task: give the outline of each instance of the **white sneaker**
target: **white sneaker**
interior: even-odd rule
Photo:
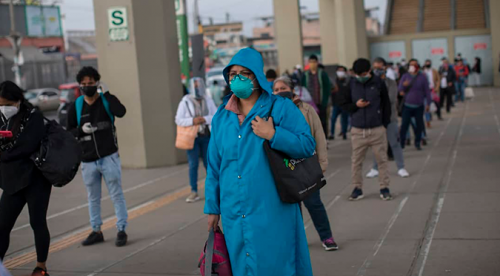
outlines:
[[[187,203],[192,203],[200,200],[200,198],[197,193],[193,192],[192,192],[186,200]]]
[[[374,169],[372,169],[367,173],[366,177],[369,178],[373,178],[378,176],[379,175],[379,171]]]
[[[406,178],[410,176],[406,169],[404,168],[403,168],[398,171],[398,175],[403,178]]]

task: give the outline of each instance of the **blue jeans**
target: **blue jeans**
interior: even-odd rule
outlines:
[[[422,137],[422,135],[424,128],[424,117],[423,119],[424,111],[424,105],[416,108],[413,108],[406,106],[403,107],[402,116],[402,123],[400,133],[400,137],[401,147],[404,148],[407,134],[412,118],[414,118],[416,123],[415,130],[414,128],[415,134],[415,146],[419,148]]]
[[[341,115],[341,130],[344,135],[348,134],[347,133],[348,126],[349,122],[349,113],[344,111],[338,106],[334,105],[333,112],[331,119],[331,135],[334,136],[335,134],[336,122],[339,115]]]
[[[324,205],[321,199],[320,194],[319,190],[312,194],[303,201],[305,206],[308,210],[315,227],[320,237],[321,241],[328,239],[333,237],[330,225],[328,216]]]
[[[101,216],[101,183],[103,177],[106,184],[115,209],[115,213],[117,217],[117,225],[118,231],[124,231],[127,226],[128,213],[121,183],[121,161],[118,153],[113,154],[105,157],[93,162],[82,162],[82,176],[87,189],[89,206],[90,222],[94,231],[99,231],[103,223]]]
[[[202,158],[205,169],[207,169],[207,155],[208,147],[210,139],[210,136],[200,136],[195,139],[194,148],[187,151],[188,160],[189,166],[189,172],[190,184],[192,192],[197,192],[198,188],[197,184],[198,178],[199,158]]]
[[[465,87],[467,86],[466,79],[466,78],[461,77],[455,82],[456,88],[455,102],[458,102],[460,99],[463,103],[465,100],[465,94],[464,96]]]

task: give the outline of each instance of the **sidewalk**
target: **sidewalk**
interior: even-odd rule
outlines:
[[[352,188],[350,184],[350,142],[339,140],[330,143],[329,152],[330,165],[325,175],[329,183],[321,190],[323,201],[328,210],[333,232],[341,250],[334,252],[325,252],[306,211],[304,218],[315,276],[337,275],[341,276],[366,275],[395,276],[410,275],[497,276],[500,270],[500,123],[500,89],[475,88],[476,98],[464,104],[458,103],[451,114],[443,113],[444,121],[432,121],[432,128],[428,129],[429,145],[419,152],[411,145],[404,151],[406,167],[412,177],[404,179],[398,177],[395,162],[390,162],[392,201],[386,202],[379,200],[377,179],[364,180],[365,199],[353,203],[347,200]],[[85,188],[79,175],[68,187],[54,190],[49,213],[49,225],[53,239],[48,262],[49,272],[52,276],[135,275],[199,275],[198,258],[207,237],[207,223],[203,211],[203,201],[188,205],[183,201],[189,192],[187,165],[174,167],[148,170],[123,170],[125,195],[131,215],[128,231],[130,242],[125,248],[115,248],[114,243],[116,232],[113,225],[113,208],[109,197],[103,201],[103,218],[109,217],[108,229],[104,231],[105,243],[89,247],[80,247],[79,239],[88,233],[88,217]],[[11,245],[6,261],[14,276],[29,275],[34,267],[33,237],[26,209],[20,217],[11,236]],[[365,173],[371,167],[373,155],[369,154],[364,167]]]

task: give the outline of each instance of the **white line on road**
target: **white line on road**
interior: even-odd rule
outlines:
[[[188,170],[188,168],[184,168],[184,169],[170,173],[154,179],[145,182],[129,188],[124,190],[123,192],[124,194],[150,185],[162,180],[172,177]],[[88,207],[88,203],[85,203],[80,205],[61,212],[54,214],[51,215],[47,217],[47,220],[50,220],[81,209]],[[13,232],[26,228],[30,227],[29,223],[15,228],[11,231]],[[102,198],[102,202],[104,200],[110,199],[109,195]]]

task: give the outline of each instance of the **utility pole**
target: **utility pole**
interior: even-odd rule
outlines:
[[[194,0],[194,14],[193,18],[194,28],[194,34],[198,34],[199,32],[199,28],[200,22],[199,17],[198,0]]]
[[[13,0],[10,0],[9,7],[11,27],[10,35],[8,38],[12,45],[13,45],[14,55],[14,64],[12,69],[14,73],[15,77],[15,83],[19,86],[21,86],[21,76],[20,53],[20,49],[22,38],[20,34],[16,32],[15,20]]]

